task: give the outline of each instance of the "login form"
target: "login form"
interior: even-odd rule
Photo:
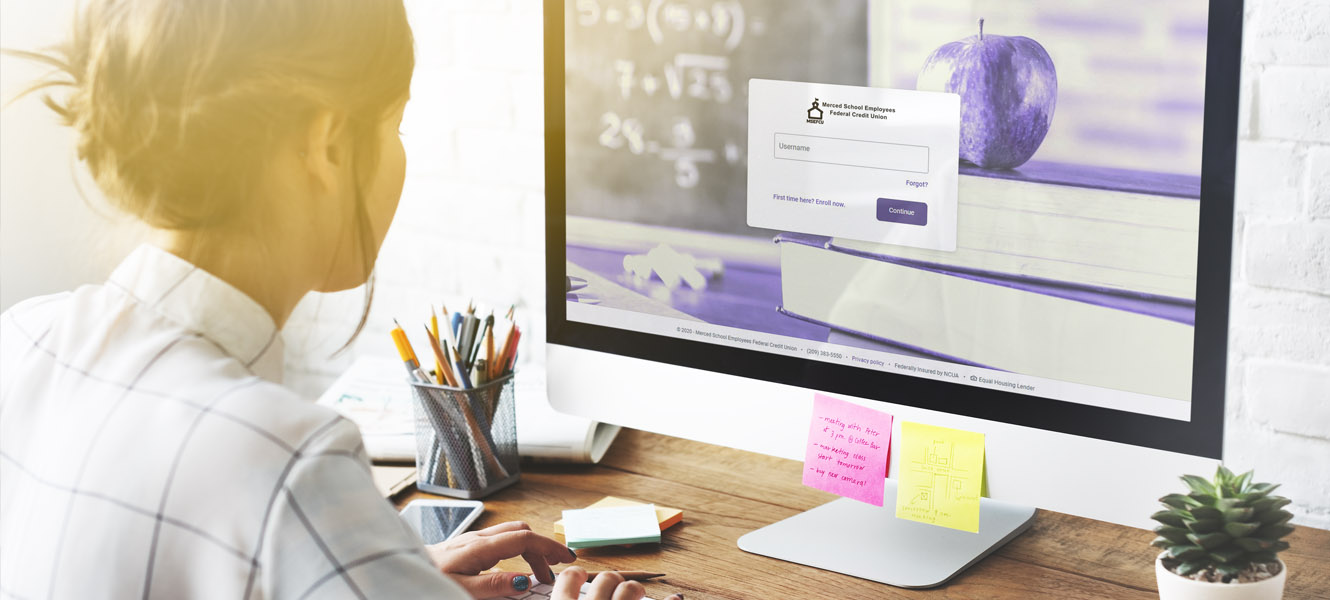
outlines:
[[[960,104],[958,94],[753,79],[749,81],[747,220],[749,226],[946,251],[956,250]]]

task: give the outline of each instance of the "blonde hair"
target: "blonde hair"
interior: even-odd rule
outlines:
[[[304,127],[318,110],[331,110],[347,118],[356,149],[353,159],[360,173],[373,173],[378,141],[375,128],[408,94],[414,62],[412,35],[400,0],[92,0],[80,12],[71,39],[50,54],[20,53],[56,66],[64,78],[44,81],[33,89],[64,85],[73,89],[63,103],[48,95],[44,100],[78,135],[78,153],[111,203],[155,228],[188,229],[218,225],[245,211],[257,179],[280,142]]]
[[[48,94],[43,100],[78,134],[77,151],[110,203],[154,228],[173,230],[210,230],[253,215],[254,189],[281,142],[302,131],[318,111],[329,110],[345,118],[353,146],[351,160],[356,173],[356,224],[366,273],[371,272],[374,251],[363,199],[364,179],[374,172],[379,151],[378,126],[408,95],[414,64],[413,38],[401,0],[91,0],[79,11],[70,40],[48,53],[10,52],[53,65],[57,74],[27,90],[62,87],[71,89],[60,101]],[[367,290],[365,312],[372,297],[372,283]],[[366,322],[363,312],[357,334]]]

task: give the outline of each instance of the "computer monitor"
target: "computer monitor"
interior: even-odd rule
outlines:
[[[1211,470],[1222,449],[1242,1],[1234,0],[1125,3],[1115,0],[547,0],[545,7],[548,359],[550,401],[556,409],[617,424],[802,460],[814,394],[819,391],[888,412],[895,418],[985,433],[988,492],[993,499],[1145,527],[1158,497],[1175,488],[1178,474]]]

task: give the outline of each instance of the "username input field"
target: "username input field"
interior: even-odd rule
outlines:
[[[929,170],[929,148],[925,146],[793,134],[775,133],[774,138],[774,158],[807,162],[927,174]]]

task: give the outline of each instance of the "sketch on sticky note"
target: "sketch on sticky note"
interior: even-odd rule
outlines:
[[[977,531],[983,468],[983,434],[974,433],[906,422],[902,424],[901,448],[903,452],[897,503],[897,517],[969,531]]]

